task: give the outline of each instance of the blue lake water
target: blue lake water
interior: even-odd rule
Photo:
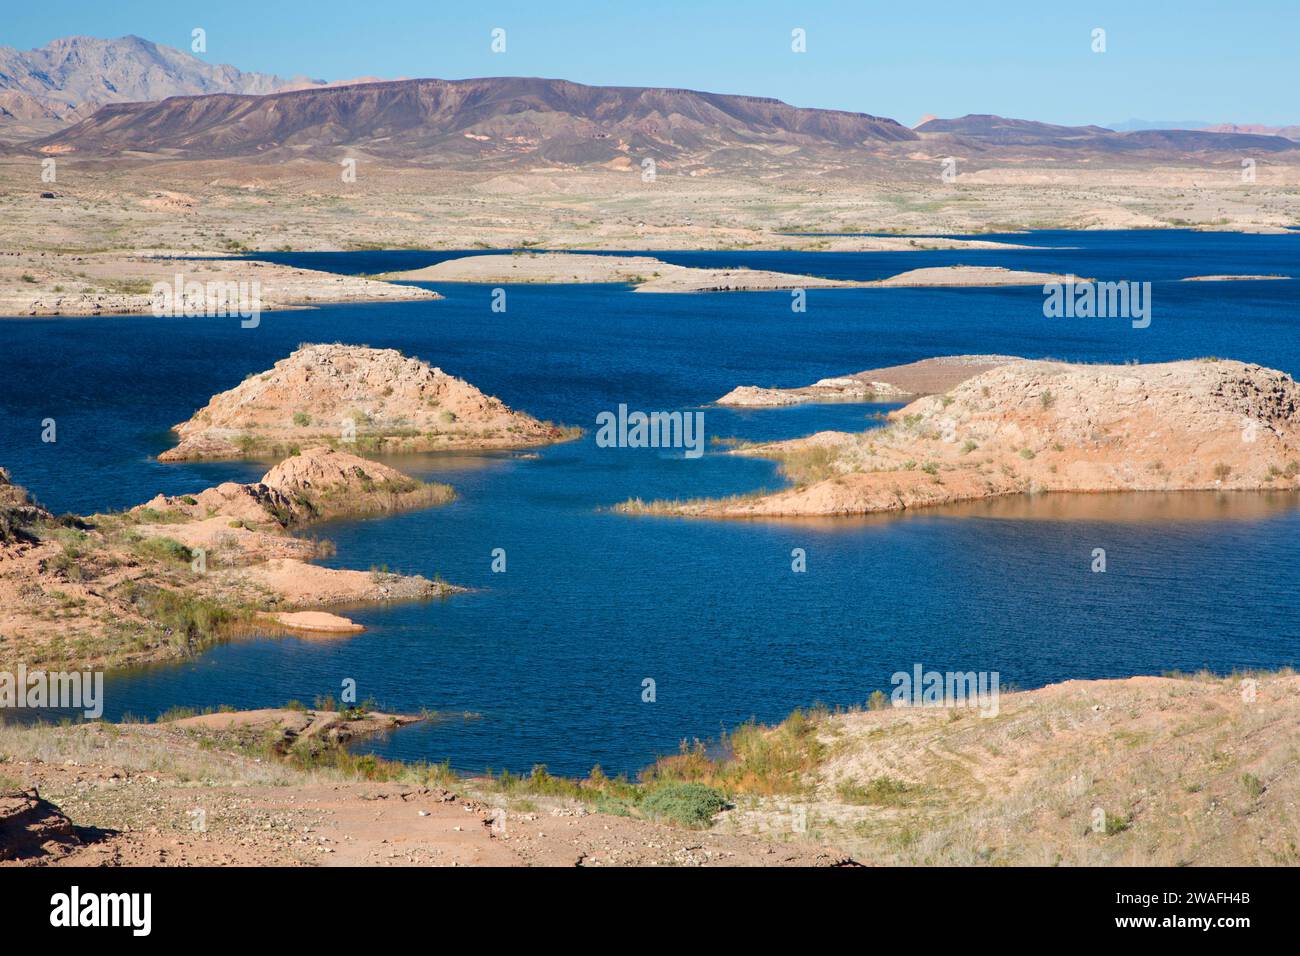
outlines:
[[[995,352],[1090,361],[1154,361],[1210,355],[1254,361],[1300,375],[1299,281],[1179,283],[1187,275],[1235,273],[1300,275],[1300,236],[1137,232],[1028,234],[1007,240],[1055,248],[985,253],[655,253],[681,264],[738,265],[867,279],[925,265],[964,262],[1153,281],[1153,324],[1141,330],[1120,319],[1044,319],[1041,288],[811,291],[806,314],[791,313],[789,293],[643,295],[621,286],[509,286],[507,312],[492,312],[488,287],[438,284],[443,301],[344,306],[265,314],[256,330],[225,319],[5,319],[0,326],[6,356],[0,386],[0,463],[55,511],[93,512],[261,475],[267,463],[160,464],[152,457],[172,443],[168,431],[211,397],[286,355],[301,341],[338,341],[396,348],[429,361],[534,415],[590,429],[581,441],[540,449],[535,457],[453,454],[392,459],[405,472],[454,484],[460,497],[445,508],[312,528],[339,545],[333,565],[435,574],[477,590],[443,601],[348,610],[368,631],[349,640],[251,639],[224,644],[191,661],[110,675],[106,715],[154,715],[172,705],[255,707],[337,693],[345,677],[385,707],[479,714],[410,727],[368,746],[386,757],[449,759],[460,769],[551,767],[552,772],[635,771],[685,738],[709,737],[751,716],[772,721],[809,702],[857,704],[915,662],[938,669],[988,670],[1023,688],[1068,678],[1295,665],[1300,655],[1300,505],[1292,495],[1048,496],[876,519],[821,522],[719,522],[618,516],[607,507],[625,499],[729,494],[782,484],[772,462],[595,446],[594,416],[621,403],[645,410],[699,408],[738,384],[794,386],[832,375],[949,353]],[[759,439],[868,427],[882,406],[837,405],[749,411],[703,408],[708,436]],[[461,252],[283,253],[265,257],[348,273],[415,267]],[[791,573],[791,549],[806,549],[808,572]],[[1108,572],[1091,573],[1092,550],[1106,548]],[[58,442],[41,443],[41,421],[56,419]],[[507,573],[491,573],[492,549],[506,549]],[[642,703],[644,678],[656,681],[656,702]]]

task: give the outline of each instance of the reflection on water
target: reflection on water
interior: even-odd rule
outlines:
[[[1300,491],[1181,491],[1011,494],[973,501],[863,515],[837,516],[765,516],[716,519],[741,523],[770,523],[830,533],[851,533],[860,528],[921,519],[1000,519],[1018,521],[1078,522],[1169,525],[1212,521],[1257,521],[1279,516],[1300,508]],[[691,521],[700,519],[648,515],[638,517],[648,521]]]
[[[1131,523],[1174,523],[1230,520],[1237,521],[1264,520],[1293,510],[1300,506],[1300,492],[1284,491],[1243,492],[1237,491],[1190,491],[1154,492],[1058,493],[1012,495],[942,507],[934,510],[944,516],[993,518],[1026,521],[1078,521]]]

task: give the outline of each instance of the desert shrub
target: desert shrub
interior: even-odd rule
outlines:
[[[131,584],[126,593],[131,603],[141,615],[161,628],[175,639],[198,645],[212,641],[218,637],[222,628],[237,618],[236,612],[216,601],[144,584]]]
[[[1246,773],[1241,776],[1242,784],[1248,795],[1253,799],[1257,799],[1265,793],[1266,788],[1261,780],[1253,774]]]
[[[160,536],[142,538],[135,543],[134,548],[140,555],[165,561],[188,564],[193,560],[193,552],[186,546],[172,538]]]
[[[885,806],[901,803],[905,797],[913,788],[909,785],[892,777],[880,776],[864,785],[846,781],[839,786],[838,793],[846,803]]]
[[[722,793],[714,788],[700,783],[671,782],[662,785],[649,793],[641,802],[641,809],[651,817],[670,820],[681,825],[696,828],[705,828],[710,824],[714,815],[726,807],[727,803]]]
[[[836,473],[835,466],[839,453],[837,449],[827,446],[813,446],[785,453],[780,459],[782,472],[790,481],[797,485],[805,485],[827,479]]]

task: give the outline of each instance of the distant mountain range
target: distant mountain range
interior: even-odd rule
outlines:
[[[343,151],[453,168],[513,168],[521,165],[634,167],[649,159],[692,172],[754,168],[801,168],[805,171],[963,152],[992,159],[1024,156],[1136,158],[1279,152],[1300,148],[1273,128],[1225,126],[1212,130],[1160,129],[1117,131],[1098,126],[1073,127],[988,115],[925,119],[913,130],[887,118],[862,113],[794,107],[775,99],[668,88],[594,87],[559,79],[507,77],[458,80],[351,81],[345,84],[238,71],[134,36],[109,41],[75,36],[26,53],[0,47],[0,130],[10,142],[47,152],[156,153],[179,158],[253,157],[275,161],[302,155],[335,158]]]
[[[1257,124],[1246,124],[1242,125],[1230,124],[1219,124],[1205,128],[1210,131],[1224,133],[1244,133],[1279,136],[1293,140],[1300,140],[1300,125],[1279,126],[1269,126]]]
[[[1177,129],[1190,130],[1203,130],[1212,126],[1212,122],[1199,120],[1186,120],[1180,121],[1160,120],[1130,119],[1119,122],[1106,123],[1103,127],[1119,132]]]
[[[170,96],[230,92],[261,95],[283,89],[328,85],[322,81],[301,77],[288,79],[268,74],[241,71],[232,66],[211,64],[191,54],[132,35],[115,39],[74,36],[55,40],[40,49],[21,51],[11,47],[0,47],[0,126],[15,124],[37,132],[88,116],[104,103],[159,100]]]
[[[408,80],[250,96],[221,94],[198,97],[174,97],[152,104],[108,104],[91,117],[33,145],[50,150],[165,151],[173,155],[214,157],[268,154],[283,156],[340,147],[421,163],[509,166],[522,158],[559,165],[628,164],[645,160],[707,162],[735,166],[779,156],[793,163],[804,150],[852,151],[919,139],[917,134],[893,120],[865,114],[793,107],[774,99],[661,88],[592,87],[563,80],[507,77],[450,81],[434,79]]]
[[[1217,131],[1174,129],[1158,129],[1121,132],[1098,126],[1071,127],[988,115],[968,115],[954,119],[932,119],[917,126],[914,130],[921,135],[941,134],[947,139],[973,148],[992,147],[1039,147],[1114,154],[1144,152],[1190,153],[1248,151],[1278,152],[1300,148],[1300,144],[1276,135],[1264,135],[1231,126]]]
[[[1280,136],[1295,140],[1300,138],[1300,125],[1272,126],[1257,124],[1212,123],[1207,121],[1175,121],[1130,119],[1121,123],[1108,123],[1105,127],[1117,131],[1177,130],[1194,130],[1225,133],[1243,133]]]

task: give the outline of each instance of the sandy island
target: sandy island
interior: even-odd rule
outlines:
[[[1280,275],[1207,275],[1203,276],[1186,277],[1180,280],[1185,282],[1202,281],[1208,282],[1227,281],[1251,281],[1274,280],[1285,280],[1292,277]]]
[[[484,254],[453,259],[419,269],[383,274],[381,279],[408,282],[519,283],[629,283],[635,285],[635,292],[668,293],[853,288],[1033,285],[1068,281],[1066,276],[993,267],[956,266],[916,269],[879,281],[842,280],[745,268],[721,269],[684,267],[646,256],[625,256],[572,253],[521,253],[509,255]]]
[[[309,307],[329,303],[430,300],[442,298],[437,293],[417,287],[257,261],[231,258],[189,259],[173,252],[109,253],[0,252],[0,316],[72,316],[150,314],[154,311],[153,283],[164,283],[174,287],[178,276],[186,283],[245,283],[249,299],[256,288],[259,311]]]
[[[956,355],[932,358],[915,362],[822,379],[808,386],[787,389],[752,386],[739,386],[717,400],[715,404],[742,407],[777,407],[805,403],[855,402],[891,402],[907,397],[947,391],[966,379],[1011,361],[1018,361],[1020,357],[1000,355]]]

